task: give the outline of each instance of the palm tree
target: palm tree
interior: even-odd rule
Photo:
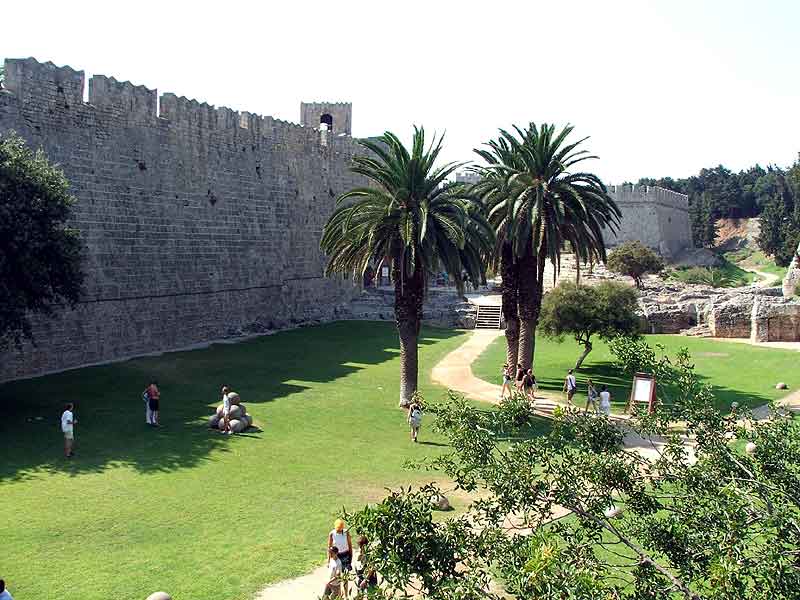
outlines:
[[[337,207],[325,226],[320,247],[329,256],[325,274],[348,274],[360,279],[369,266],[389,260],[395,291],[395,315],[400,341],[401,365],[400,406],[408,406],[417,387],[418,371],[418,338],[422,317],[423,302],[429,276],[444,269],[454,277],[460,293],[467,279],[477,286],[485,276],[485,261],[492,249],[493,233],[482,213],[482,207],[467,196],[464,186],[445,183],[446,178],[462,165],[451,163],[438,167],[434,166],[441,149],[443,137],[436,139],[426,149],[424,129],[415,127],[412,148],[410,153],[393,133],[387,132],[380,138],[358,142],[372,154],[354,158],[353,172],[364,176],[371,185],[350,190],[338,198]]]
[[[494,230],[496,243],[492,262],[501,275],[501,288],[502,310],[505,326],[506,348],[506,361],[513,369],[518,361],[519,333],[518,303],[519,283],[519,265],[513,249],[513,228],[503,209],[509,195],[508,177],[505,171],[498,168],[477,167],[472,170],[481,176],[481,180],[470,190],[486,207],[489,221]],[[488,165],[512,167],[516,164],[515,155],[505,140],[501,138],[487,143],[488,150],[478,149],[474,151],[485,160]]]
[[[494,156],[483,169],[496,180],[497,199],[489,208],[489,219],[494,225],[499,238],[498,225],[502,225],[504,236],[510,243],[518,266],[518,301],[519,335],[518,360],[526,368],[532,365],[536,326],[541,308],[545,264],[549,258],[557,272],[560,268],[561,251],[567,241],[574,250],[577,262],[605,260],[604,228],[614,231],[622,214],[598,177],[590,173],[569,171],[578,163],[595,157],[578,148],[588,138],[566,142],[574,127],[567,125],[557,132],[555,125],[543,124],[540,129],[532,122],[527,129],[514,128],[516,135],[500,129],[500,138],[489,143],[489,154]],[[486,159],[487,151],[477,151]]]

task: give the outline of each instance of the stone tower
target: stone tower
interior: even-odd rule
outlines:
[[[344,134],[352,136],[352,104],[340,102],[333,103],[325,102],[315,102],[309,103],[301,102],[301,125],[312,128],[318,129],[323,125],[327,126],[327,130],[331,132],[335,135]]]

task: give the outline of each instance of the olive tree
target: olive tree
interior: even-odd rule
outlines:
[[[656,274],[661,272],[665,266],[662,258],[651,249],[638,241],[629,241],[620,245],[608,255],[607,268],[613,272],[629,276],[633,278],[638,288],[643,288],[642,276],[649,273]]]
[[[605,282],[590,286],[580,286],[571,282],[563,282],[544,296],[538,330],[548,337],[561,341],[566,334],[573,335],[577,343],[583,346],[583,351],[576,361],[574,368],[579,369],[593,347],[591,339],[595,336],[608,341],[617,336],[633,336],[639,331],[640,319],[637,313],[637,292],[632,288],[619,282]]]

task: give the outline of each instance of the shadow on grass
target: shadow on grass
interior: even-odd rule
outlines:
[[[129,466],[142,473],[171,471],[195,466],[209,459],[211,452],[226,452],[233,436],[221,436],[207,428],[207,419],[218,405],[220,385],[227,384],[240,393],[246,406],[285,400],[302,402],[304,390],[333,382],[365,368],[397,358],[399,345],[396,329],[392,323],[351,321],[283,332],[237,344],[221,344],[200,350],[165,354],[102,366],[84,368],[39,378],[0,384],[0,438],[4,447],[0,461],[0,481],[33,478],[48,473],[63,472],[72,475],[102,471],[111,466]],[[145,425],[142,391],[151,379],[157,379],[161,392],[161,428],[155,429]],[[63,457],[60,415],[66,403],[75,403],[76,458],[68,460]],[[420,337],[421,347],[461,334],[456,331],[425,328]],[[239,437],[257,439],[263,436],[253,430]]]
[[[585,364],[575,373],[578,384],[578,390],[572,402],[582,407],[586,400],[586,386],[588,379],[592,379],[595,386],[599,391],[602,385],[606,385],[612,395],[612,402],[615,412],[620,412],[627,406],[630,394],[632,381],[618,371],[610,361]],[[753,408],[769,402],[771,398],[766,394],[748,393],[718,385],[714,385],[715,408],[724,412],[728,411],[731,403],[736,402],[743,407]],[[560,379],[537,377],[537,383],[540,389],[558,393],[562,392],[564,382]],[[700,380],[709,384],[709,378],[698,373]],[[563,398],[566,402],[566,393]],[[566,378],[566,369],[564,374]]]

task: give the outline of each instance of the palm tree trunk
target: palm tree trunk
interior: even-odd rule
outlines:
[[[580,369],[581,365],[585,359],[592,350],[593,347],[591,341],[584,342],[584,350],[576,362],[574,368],[576,370]]]
[[[507,362],[513,369],[518,361],[519,330],[518,303],[519,270],[513,254],[513,246],[506,242],[501,249],[501,270],[502,286],[501,291],[503,316],[506,324],[505,333],[507,345]]]
[[[401,365],[399,406],[408,407],[412,401],[412,397],[418,386],[418,341],[422,318],[422,309],[424,297],[424,275],[421,268],[417,268],[414,274],[410,275],[403,272],[402,267],[403,262],[402,252],[398,252],[393,261],[392,274],[395,290],[395,317],[400,340],[400,357]]]
[[[579,257],[578,257],[576,253],[576,286],[580,286],[581,282],[581,265]]]
[[[519,314],[520,324],[518,361],[526,369],[532,367],[535,347],[535,331],[540,314],[543,291],[543,281],[545,262],[546,258],[543,253],[537,256],[528,253],[519,260]]]

